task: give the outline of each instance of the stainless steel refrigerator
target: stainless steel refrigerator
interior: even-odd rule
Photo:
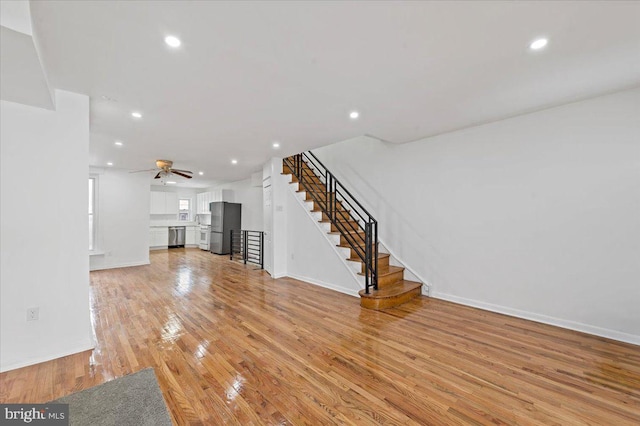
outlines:
[[[210,252],[216,254],[230,254],[230,230],[241,230],[241,204],[237,203],[221,202],[210,202],[211,220]]]

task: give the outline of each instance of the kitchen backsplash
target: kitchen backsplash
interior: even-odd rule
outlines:
[[[209,214],[200,214],[198,215],[197,216],[197,221],[201,224],[206,225],[210,225],[211,223],[211,215]]]
[[[151,222],[158,221],[176,221],[177,219],[177,214],[151,214],[150,217]]]

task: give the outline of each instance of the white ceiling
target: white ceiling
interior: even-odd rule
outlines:
[[[207,179],[234,180],[246,178],[273,155],[282,156],[367,134],[396,144],[640,84],[640,2],[381,2],[308,2],[31,1],[34,31],[39,38],[42,58],[52,87],[91,95],[91,164],[99,167],[112,160],[115,168],[151,169],[156,158],[174,160],[174,167],[204,172]],[[549,37],[549,46],[542,52],[530,52],[528,44],[539,36]],[[184,44],[174,51],[163,43],[167,34],[177,35]],[[133,109],[145,114],[141,121],[130,118]],[[349,120],[350,110],[360,110],[360,120]],[[282,144],[277,152],[270,145],[276,140]],[[113,146],[116,139],[124,141],[123,147]],[[207,184],[197,176],[192,183]]]

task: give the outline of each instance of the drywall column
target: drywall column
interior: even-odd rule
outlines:
[[[131,174],[125,171],[110,169],[92,169],[90,173],[97,177],[97,224],[98,228],[97,239],[97,249],[100,253],[90,256],[90,269],[95,270],[134,266],[149,264],[149,226],[150,222],[149,209],[149,176],[145,174]]]
[[[288,183],[285,177],[281,175],[282,171],[282,159],[278,158],[273,158],[263,166],[263,190],[265,245],[265,269],[275,278],[286,276],[287,272],[287,237],[286,192]]]
[[[5,371],[90,349],[93,347],[89,300],[88,207],[89,97],[62,91],[56,91],[57,110],[53,111],[5,101],[0,102],[1,215],[0,252],[0,370]],[[28,308],[39,308],[39,319],[27,321]]]

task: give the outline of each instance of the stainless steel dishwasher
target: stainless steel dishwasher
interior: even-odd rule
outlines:
[[[170,248],[185,247],[185,239],[186,227],[182,226],[173,226],[168,228],[169,237],[168,242],[168,247]]]

